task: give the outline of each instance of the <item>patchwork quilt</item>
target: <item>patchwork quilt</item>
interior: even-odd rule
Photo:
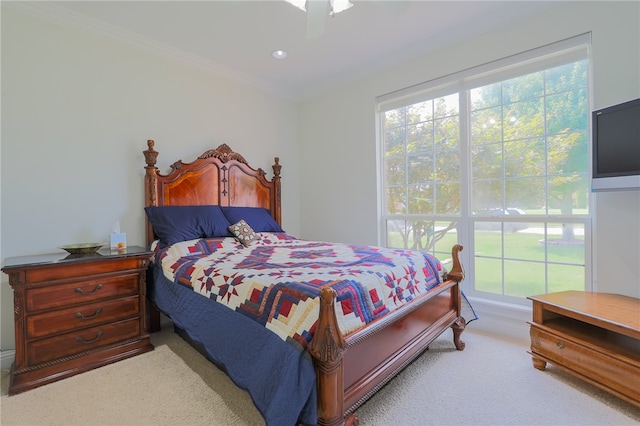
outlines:
[[[420,296],[439,284],[442,266],[435,257],[421,252],[386,248],[301,240],[284,233],[259,233],[257,241],[246,248],[232,237],[185,241],[163,248],[156,247],[155,262],[160,265],[166,278],[249,318],[270,330],[283,340],[303,351],[311,340],[319,313],[319,293],[324,286],[331,286],[337,293],[336,313],[340,329],[344,335],[348,334]]]

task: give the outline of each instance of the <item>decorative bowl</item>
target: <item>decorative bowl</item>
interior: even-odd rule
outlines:
[[[76,244],[72,244],[60,247],[62,249],[73,255],[83,255],[92,254],[98,251],[104,244],[100,243],[80,243]]]

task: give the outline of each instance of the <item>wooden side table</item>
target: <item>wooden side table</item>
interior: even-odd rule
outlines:
[[[144,247],[127,247],[126,252],[112,253],[107,248],[90,255],[76,256],[63,253],[7,258],[2,271],[9,275],[9,282],[14,292],[15,341],[15,360],[10,373],[9,396],[17,393],[133,356],[153,350],[146,327],[146,270],[152,253]]]
[[[543,370],[548,362],[635,405],[640,407],[640,299],[614,294],[573,291],[561,292],[529,297],[533,304],[533,319],[530,323],[531,349],[532,361],[535,368]]]

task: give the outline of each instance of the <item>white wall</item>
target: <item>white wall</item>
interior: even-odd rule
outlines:
[[[94,241],[106,242],[113,223],[118,219],[130,245],[144,245],[143,179],[145,162],[142,154],[148,139],[155,139],[160,171],[167,172],[170,164],[179,159],[191,161],[204,151],[224,143],[244,155],[249,163],[264,170],[272,178],[273,156],[279,156],[282,164],[283,198],[283,228],[295,235],[300,232],[298,201],[299,187],[297,113],[294,103],[191,65],[154,56],[119,43],[59,26],[3,8],[2,13],[1,245],[0,259],[16,256],[59,251],[58,247],[69,243]],[[12,294],[6,275],[2,273],[1,312],[1,350],[14,348]]]
[[[303,237],[368,244],[377,244],[377,189],[374,109],[377,96],[577,35],[592,31],[594,109],[640,97],[640,2],[568,2],[562,6],[505,28],[496,29],[483,35],[432,53],[305,102],[301,107],[300,127],[301,135],[300,166],[305,172],[302,178],[301,212]],[[596,232],[594,238],[596,249],[596,286],[597,291],[621,293],[640,298],[640,191],[621,193],[600,193],[595,195]]]
[[[154,56],[120,44],[2,9],[2,93],[0,258],[52,251],[67,243],[92,240],[105,241],[112,223],[119,219],[131,245],[144,243],[142,206],[145,140],[155,138],[162,172],[178,157],[188,162],[206,149],[225,142],[270,174],[274,155],[280,156],[283,167],[283,219],[285,230],[305,238],[368,244],[377,244],[377,190],[374,109],[376,96],[578,34],[593,31],[595,109],[640,96],[640,7],[638,2],[570,2],[563,6],[507,28],[502,28],[357,81],[299,105],[198,68]],[[640,192],[596,194],[597,289],[640,297]],[[3,273],[0,298],[1,350],[13,348],[12,294]]]

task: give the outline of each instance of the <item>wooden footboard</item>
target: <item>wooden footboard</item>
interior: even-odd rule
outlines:
[[[449,327],[453,327],[454,343],[458,350],[464,350],[464,344],[460,339],[460,334],[464,330],[465,322],[461,315],[461,295],[459,283],[464,277],[459,258],[460,245],[455,245],[452,251],[454,264],[447,281],[412,303],[343,338],[340,332],[335,314],[335,292],[328,288],[321,292],[320,317],[315,335],[308,349],[314,359],[318,390],[318,425],[359,424],[355,410],[417,357],[439,336]]]

